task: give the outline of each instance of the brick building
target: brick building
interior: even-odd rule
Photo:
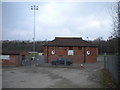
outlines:
[[[2,64],[2,66],[18,66],[22,65],[22,60],[23,60],[29,57],[30,56],[28,52],[24,51],[12,50],[13,51],[4,50],[3,49],[2,54],[0,57],[0,61]]]
[[[47,62],[48,63],[53,60],[56,60],[58,58],[68,58],[72,60],[74,64],[75,63],[93,63],[97,61],[98,50],[97,46],[91,43],[86,41],[81,38],[64,37],[56,37],[54,40],[50,41],[45,44],[44,45],[44,55],[46,56]]]

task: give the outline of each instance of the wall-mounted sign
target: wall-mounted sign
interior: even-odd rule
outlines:
[[[10,60],[10,56],[8,55],[0,55],[0,59],[6,60]]]
[[[55,54],[55,50],[52,50],[51,53],[53,56]]]
[[[88,49],[86,53],[87,55],[91,55],[89,54],[91,53]]]
[[[68,50],[68,55],[74,55],[74,50]]]

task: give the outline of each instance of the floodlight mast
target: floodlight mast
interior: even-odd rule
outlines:
[[[33,52],[35,52],[35,11],[38,10],[38,6],[34,5],[32,7],[31,5],[31,10],[34,10],[34,29],[33,42]]]

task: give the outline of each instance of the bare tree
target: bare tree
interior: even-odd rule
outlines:
[[[120,1],[116,2],[118,3],[115,3],[114,8],[113,6],[112,11],[113,23],[113,29],[112,36],[113,38],[120,37]]]
[[[118,14],[117,12],[118,16],[118,37],[120,37],[120,0],[118,3]]]
[[[120,49],[118,43],[120,39],[120,1],[116,2],[115,2],[113,6],[111,11],[112,11],[111,15],[113,20],[113,30],[110,37],[108,38],[108,42],[112,42],[113,43],[113,47],[111,48],[114,48],[114,53],[118,53],[119,49]],[[108,48],[109,48],[109,47],[108,46]]]

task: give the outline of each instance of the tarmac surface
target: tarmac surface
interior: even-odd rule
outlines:
[[[72,68],[66,67],[68,68],[62,67],[46,67],[42,66],[42,67],[31,66],[11,67],[3,67],[2,70],[2,87],[5,88],[101,88],[100,81],[100,71],[103,67],[103,61],[98,60],[98,62],[96,63],[89,64],[85,64],[85,67],[83,68],[77,67],[79,68]]]

